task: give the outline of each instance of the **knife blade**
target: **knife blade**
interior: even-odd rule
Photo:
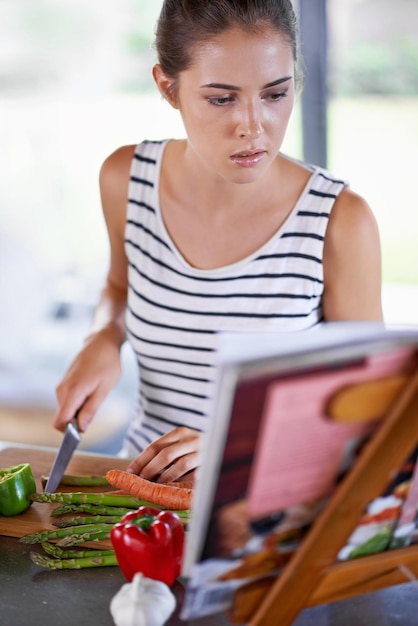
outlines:
[[[47,482],[44,489],[44,492],[53,493],[59,485],[66,468],[74,452],[81,441],[81,435],[78,426],[76,417],[74,417],[68,424],[62,441],[55,459],[52,466]]]

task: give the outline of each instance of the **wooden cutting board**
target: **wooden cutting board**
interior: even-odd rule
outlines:
[[[20,538],[25,534],[53,528],[50,515],[52,510],[58,504],[48,504],[35,502],[22,514],[11,517],[0,516],[0,535]],[[56,451],[41,450],[28,448],[11,447],[0,451],[0,468],[16,465],[27,462],[31,465],[38,491],[43,491],[41,480],[42,475],[48,475],[55,457]],[[126,469],[128,461],[116,457],[92,456],[75,452],[66,470],[66,474],[85,475],[104,475],[108,469]],[[80,491],[87,492],[104,491],[108,488],[102,487],[98,488],[59,487],[59,491]],[[109,546],[109,542],[97,542],[92,545],[96,547]]]

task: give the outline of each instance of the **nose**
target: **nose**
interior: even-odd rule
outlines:
[[[249,103],[242,107],[237,125],[237,133],[242,138],[257,138],[263,131],[262,115],[257,104]]]

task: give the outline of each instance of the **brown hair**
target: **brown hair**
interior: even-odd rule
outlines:
[[[291,0],[164,0],[156,30],[155,46],[159,63],[164,73],[173,80],[173,89],[181,72],[189,68],[192,64],[195,47],[234,27],[238,27],[253,32],[263,32],[267,29],[273,29],[285,36],[292,50],[297,74],[298,59],[297,32],[296,19]]]

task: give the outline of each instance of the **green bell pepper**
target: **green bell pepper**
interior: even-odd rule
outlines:
[[[30,495],[36,492],[36,486],[35,481],[30,464],[25,463],[14,466],[0,469],[0,514],[6,516],[14,516],[26,510],[31,505]]]

